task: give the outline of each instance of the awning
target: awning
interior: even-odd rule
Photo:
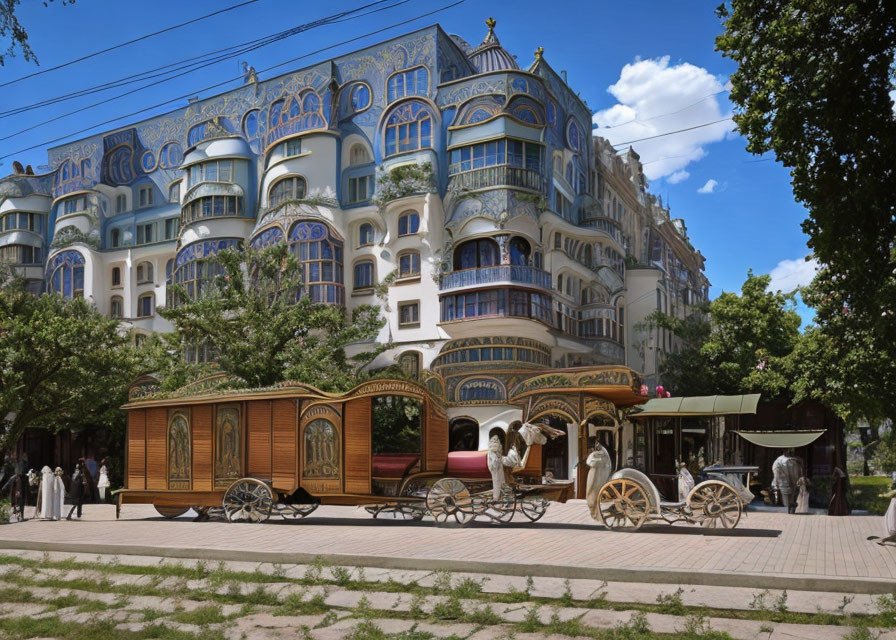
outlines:
[[[827,431],[823,429],[821,430],[798,430],[776,431],[736,431],[739,435],[752,444],[768,448],[797,448],[805,446],[812,443],[823,434]]]
[[[654,398],[637,408],[639,412],[630,414],[630,418],[638,418],[656,416],[676,417],[691,416],[711,416],[737,414],[755,414],[761,394],[746,394],[748,395],[679,397],[665,398]]]

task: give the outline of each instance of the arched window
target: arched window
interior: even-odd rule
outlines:
[[[459,270],[477,268],[500,265],[500,253],[498,244],[490,238],[480,238],[478,239],[470,240],[463,243],[456,248],[454,254],[454,270]]]
[[[389,77],[387,83],[387,98],[388,102],[410,95],[426,95],[428,91],[429,79],[429,75],[428,70],[424,67],[417,67],[419,68],[398,72]]]
[[[304,178],[300,176],[289,176],[279,180],[273,184],[269,191],[269,206],[273,207],[278,205],[283,202],[290,200],[298,200],[305,197],[306,189],[306,182]]]
[[[499,400],[503,399],[503,388],[499,382],[491,379],[477,379],[465,380],[460,386],[458,390],[458,401],[478,401]]]
[[[325,479],[339,479],[341,468],[340,436],[333,423],[323,418],[316,418],[304,428],[302,478]]]
[[[145,284],[153,282],[153,265],[149,262],[142,262],[137,265],[136,272],[136,276],[137,284]]]
[[[372,224],[368,223],[362,223],[359,227],[359,246],[366,246],[372,244],[374,240],[374,232]]]
[[[363,260],[356,263],[354,267],[353,273],[354,289],[371,288],[374,283],[374,264],[372,260]]]
[[[110,318],[123,318],[123,298],[120,296],[112,296],[110,304]]]
[[[369,163],[371,161],[370,156],[366,148],[363,144],[357,143],[350,148],[349,161],[350,166],[360,165]]]
[[[368,86],[362,83],[357,83],[350,89],[349,102],[354,111],[359,111],[368,107],[371,101],[370,90]]]
[[[592,267],[593,260],[592,255],[592,250],[590,245],[586,245],[584,249],[584,263],[588,268]]]
[[[399,270],[398,277],[401,278],[415,277],[420,275],[420,261],[421,259],[419,251],[413,250],[408,250],[399,253],[398,258]]]
[[[171,415],[168,428],[168,489],[190,489],[192,463],[191,454],[189,415],[188,410],[176,410]]]
[[[289,248],[303,265],[303,280],[306,294],[316,303],[325,303],[344,304],[343,267],[343,242],[333,234],[328,226],[320,222],[300,221],[289,232]]]
[[[423,103],[413,101],[401,105],[395,109],[386,121],[385,136],[385,150],[387,156],[431,147],[432,143],[432,129],[433,123],[430,111]]]
[[[529,244],[524,238],[515,237],[510,240],[510,263],[513,265],[530,265],[531,248]]]
[[[155,298],[153,293],[147,293],[142,295],[138,298],[137,313],[137,317],[141,318],[153,316],[154,311],[154,302]]]
[[[173,258],[167,261],[165,271],[166,283],[170,283],[173,270],[174,260]]]
[[[404,352],[399,358],[398,363],[402,370],[409,375],[415,377],[419,375],[420,371],[420,354],[417,352]]]
[[[411,235],[417,233],[419,229],[419,214],[414,211],[407,211],[402,213],[398,221],[398,235],[400,236]]]
[[[113,267],[112,272],[112,285],[113,287],[121,285],[121,272],[120,267]]]
[[[49,261],[48,268],[51,290],[69,299],[84,297],[84,258],[78,251],[65,251],[55,256]]]

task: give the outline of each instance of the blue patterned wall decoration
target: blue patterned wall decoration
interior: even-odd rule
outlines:
[[[233,238],[228,238],[224,239],[219,239],[203,241],[198,241],[185,247],[177,254],[175,262],[175,270],[190,261],[206,258],[223,250],[239,246],[243,240]]]
[[[278,226],[273,226],[263,231],[259,234],[253,237],[250,243],[251,249],[258,250],[278,244],[283,241],[285,237],[282,229]]]

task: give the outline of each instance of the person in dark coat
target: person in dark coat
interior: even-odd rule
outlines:
[[[833,488],[831,500],[829,504],[828,515],[837,516],[843,516],[850,515],[851,509],[847,499],[848,479],[846,475],[839,467],[835,467],[833,474]]]
[[[93,484],[92,477],[82,458],[77,463],[72,479],[71,489],[72,507],[67,517],[68,521],[72,519],[72,513],[77,512],[76,516],[79,520],[82,515],[82,507],[84,503],[90,500],[93,494]]]

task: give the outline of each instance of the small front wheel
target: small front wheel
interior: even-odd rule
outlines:
[[[710,480],[701,483],[694,488],[688,496],[687,500],[692,520],[708,528],[733,528],[737,526],[742,513],[742,501],[733,487],[724,482],[716,480]]]
[[[265,522],[270,516],[274,502],[273,492],[267,484],[253,478],[244,478],[234,482],[225,493],[222,504],[227,520],[231,522]]]
[[[464,526],[472,522],[476,514],[474,510],[473,499],[468,488],[461,480],[453,478],[441,478],[432,485],[426,496],[426,505],[428,510],[433,517],[437,525],[449,527]]]

